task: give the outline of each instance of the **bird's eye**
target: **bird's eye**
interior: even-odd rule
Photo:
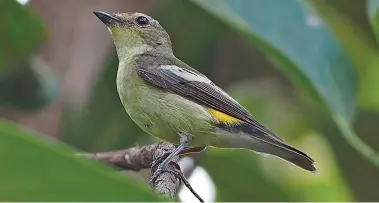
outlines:
[[[149,20],[145,17],[143,16],[139,16],[136,20],[136,22],[140,25],[145,25],[149,24]]]

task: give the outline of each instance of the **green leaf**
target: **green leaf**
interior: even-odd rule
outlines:
[[[120,174],[119,174],[105,166],[74,155],[75,152],[61,143],[51,140],[36,133],[25,130],[16,125],[4,120],[0,120],[0,159],[2,162],[0,169],[0,201],[59,201],[61,202],[74,201],[161,201],[148,187],[148,183],[139,182]]]
[[[367,3],[367,10],[369,18],[371,19],[375,17],[376,17],[378,8],[379,8],[379,0],[368,0]]]
[[[356,79],[354,70],[351,62],[342,48],[329,31],[324,28],[307,9],[307,7],[299,1],[253,0],[255,1],[243,0],[234,1],[230,0],[209,0],[205,1],[193,0],[199,5],[213,13],[236,28],[243,32],[248,36],[252,43],[276,63],[280,64],[283,71],[313,94],[319,99],[334,113],[340,114],[349,121],[353,120],[356,102]]]
[[[377,92],[371,88],[379,85],[378,80],[379,68],[379,51],[374,34],[370,26],[369,18],[367,14],[367,1],[363,0],[354,0],[347,4],[344,0],[327,1],[326,0],[312,1],[308,0],[309,4],[315,8],[317,12],[331,28],[341,42],[343,43],[351,58],[354,62],[358,71],[359,79],[359,99],[360,107],[367,109],[379,110],[379,98]],[[348,142],[375,165],[379,166],[379,153],[363,142],[355,133],[343,116],[337,114],[332,116],[337,125]],[[375,2],[371,2],[370,6],[375,6]]]
[[[44,61],[33,54],[46,38],[46,30],[43,23],[32,11],[29,7],[23,6],[14,0],[4,0],[0,2],[0,83],[0,106],[8,108],[37,109],[44,106],[50,102],[56,95],[58,88],[56,77],[51,73],[52,71],[50,67],[44,63]]]
[[[329,111],[346,140],[360,152],[364,156],[373,163],[379,166],[379,158],[374,150],[359,139],[350,126],[354,118],[356,103],[356,91],[357,87],[356,74],[352,62],[343,48],[333,35],[327,30],[319,19],[310,12],[302,0],[292,1],[258,0],[253,1],[245,0],[208,0],[206,1],[194,0],[195,3],[207,10],[248,36],[252,43],[282,68],[283,71],[299,84],[304,87],[318,99],[322,102]]]
[[[364,71],[362,71],[361,75],[359,95],[360,101],[360,107],[366,110],[372,110],[378,113],[379,111],[379,94],[377,94],[376,88],[371,88],[379,86],[379,62],[376,61],[376,63],[373,63],[372,66],[366,67]],[[376,39],[379,39],[379,0],[368,0],[367,3],[368,15],[374,34],[375,32]],[[362,58],[361,60],[364,61],[368,59]],[[379,56],[376,52],[376,57]]]
[[[333,32],[338,38],[350,53],[350,57],[355,61],[358,69],[368,69],[373,58],[378,52],[378,46],[376,42],[375,36],[371,27],[367,11],[368,2],[365,0],[352,0],[347,5],[345,0],[338,0],[330,1],[324,0],[314,1],[308,0],[307,2],[317,11],[318,15],[324,19],[327,26],[330,27]]]
[[[308,1],[334,33],[343,44],[349,53],[357,68],[359,80],[359,104],[361,108],[368,110],[373,110],[379,113],[379,97],[372,87],[379,85],[379,68],[379,51],[377,41],[379,32],[378,27],[379,23],[377,11],[378,1],[376,0],[367,1],[363,0],[353,0],[346,5],[346,1],[340,0],[329,1],[323,0],[318,1]]]
[[[20,4],[14,0],[2,0],[0,3],[0,45],[0,74],[2,74],[5,70],[17,65],[18,62],[26,60],[32,52],[36,50],[41,44],[45,38],[46,35],[44,26],[40,20],[29,8]]]

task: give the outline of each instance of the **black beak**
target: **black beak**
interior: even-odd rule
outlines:
[[[121,23],[123,22],[118,18],[111,14],[105,13],[107,12],[99,11],[95,11],[93,12],[106,26],[107,24],[107,26],[116,24]]]

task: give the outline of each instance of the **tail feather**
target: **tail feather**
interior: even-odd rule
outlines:
[[[259,153],[264,153],[273,155],[288,161],[304,169],[312,172],[317,173],[317,170],[315,166],[315,161],[310,157],[304,153],[299,150],[292,147],[283,143],[278,143],[263,141],[258,139],[253,141],[245,142],[243,147],[255,151]]]
[[[297,149],[286,144],[280,140],[274,139],[269,135],[265,133],[251,128],[251,126],[245,126],[234,126],[232,130],[229,125],[228,131],[234,134],[239,133],[238,138],[243,138],[238,141],[234,139],[233,144],[235,147],[242,148],[246,148],[254,151],[260,153],[264,153],[273,155],[288,161],[304,169],[312,172],[317,173],[317,170],[315,166],[315,161],[305,153]],[[245,135],[241,135],[242,132]]]
[[[271,154],[277,156],[290,162],[304,169],[312,172],[317,173],[317,170],[315,166],[315,162],[313,159],[303,152],[290,146],[283,143],[280,144],[276,143],[266,143],[263,145],[268,145],[266,151]]]
[[[285,144],[281,146],[277,146],[277,144],[272,145],[270,144],[265,143],[261,143],[259,147],[255,145],[251,145],[251,146],[247,148],[254,151],[258,154],[264,156],[273,155],[283,159],[292,163],[306,170],[310,171],[317,174],[317,170],[315,166],[315,161],[310,157],[304,153],[292,147]]]

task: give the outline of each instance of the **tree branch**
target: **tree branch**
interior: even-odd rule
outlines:
[[[123,170],[129,170],[138,171],[142,169],[151,168],[151,176],[155,173],[158,167],[157,166],[164,160],[163,157],[169,152],[173,151],[176,147],[172,144],[167,142],[158,142],[149,145],[120,150],[106,152],[79,154],[85,157],[102,161],[119,168]],[[204,202],[201,198],[193,189],[182,173],[181,178],[177,178],[173,173],[163,172],[150,184],[155,189],[156,193],[173,199],[180,185],[181,181],[183,181],[187,188],[198,198],[200,202]],[[188,147],[182,150],[170,163],[168,167],[172,170],[182,172],[177,162],[180,156],[197,153],[199,153],[204,150],[207,146],[199,146],[195,147]]]
[[[166,172],[159,175],[157,179],[151,184],[155,188],[155,192],[158,194],[162,194],[172,199],[174,198],[177,191],[180,185],[181,181],[181,180],[171,173]],[[175,149],[175,147],[173,144],[166,142],[159,142],[159,143],[155,150],[152,154],[153,159],[152,163],[153,163],[157,166],[162,162],[161,157],[163,157],[166,153]],[[175,167],[179,167],[177,169],[181,170],[177,162],[179,159],[178,155],[177,157],[176,157],[172,160],[175,164],[177,166],[169,165],[170,169],[175,169]],[[153,175],[158,167],[153,167],[150,174]]]
[[[117,167],[124,170],[129,170],[138,171],[142,169],[151,168],[152,163],[161,162],[160,158],[168,152],[176,148],[173,144],[166,142],[158,142],[149,145],[114,151],[94,153],[81,154],[85,157],[98,160],[103,161],[109,164]],[[155,190],[157,194],[163,195],[173,199],[179,187],[181,180],[177,178],[171,173],[161,173],[158,177],[152,184],[152,186]],[[175,157],[173,160],[174,164],[169,166],[173,169],[178,166],[177,162],[179,157]],[[155,173],[156,167],[151,169],[151,175]]]

